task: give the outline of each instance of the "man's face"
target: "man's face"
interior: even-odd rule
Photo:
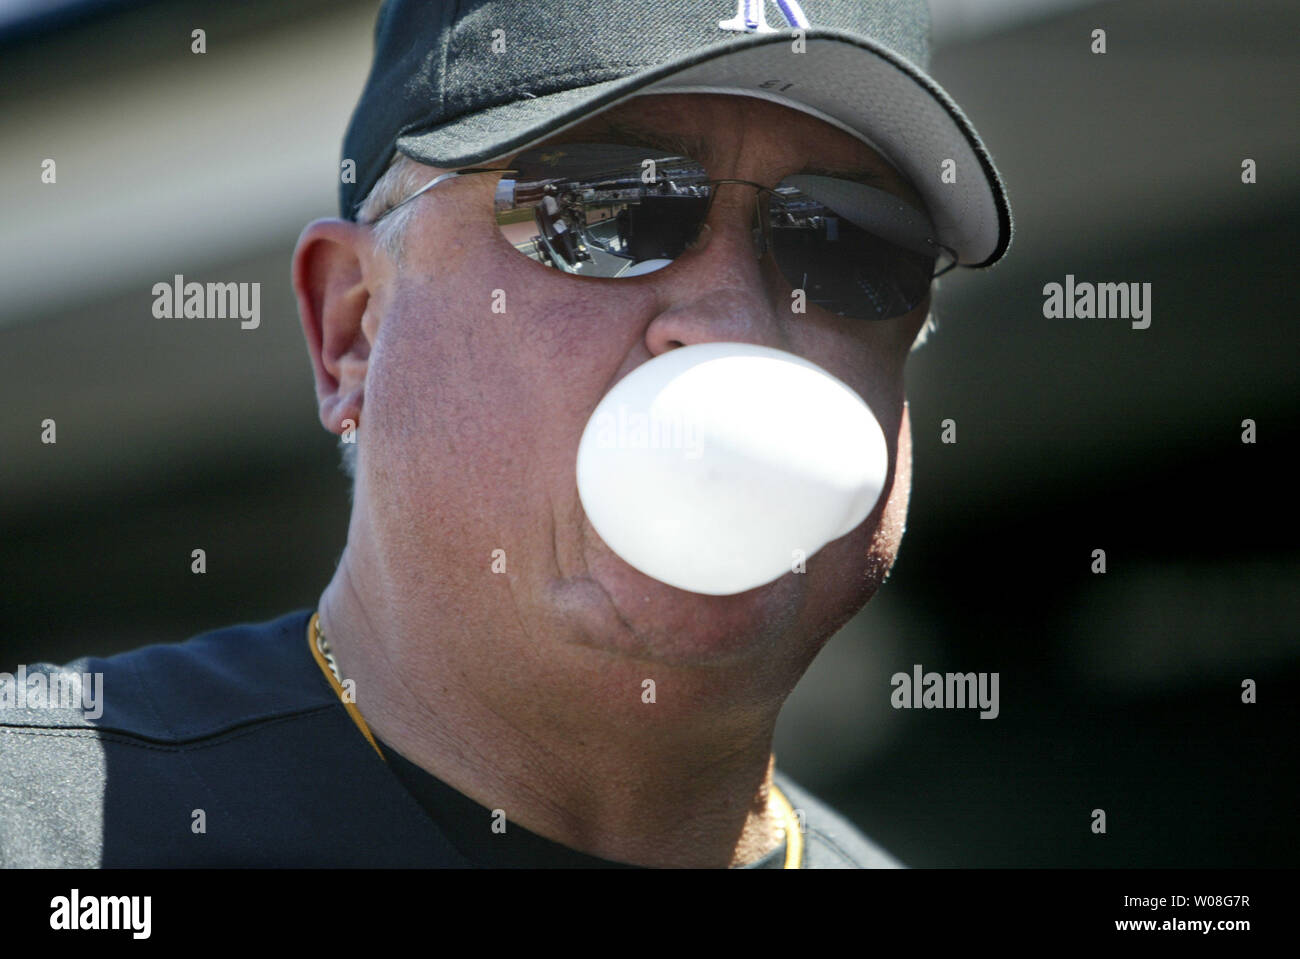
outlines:
[[[801,670],[826,638],[868,600],[891,566],[902,534],[910,476],[910,444],[904,397],[904,363],[928,311],[928,299],[907,316],[874,323],[838,317],[809,304],[806,313],[791,312],[791,288],[769,260],[756,259],[751,233],[754,190],[741,187],[720,189],[710,214],[708,240],[663,269],[636,279],[576,278],[532,261],[512,248],[493,220],[494,176],[451,180],[417,200],[400,262],[385,266],[370,291],[362,328],[368,343],[357,498],[391,577],[471,617],[507,613],[531,635],[687,666],[777,660]],[[669,587],[629,567],[603,543],[584,516],[574,477],[578,441],[596,405],[615,383],[647,360],[679,346],[718,341],[753,343],[785,350],[813,361],[855,389],[870,406],[887,438],[891,467],[880,502],[864,523],[808,560],[807,570],[735,596],[704,596]],[[914,190],[873,149],[820,120],[760,99],[720,95],[641,97],[554,138],[555,142],[611,139],[610,124],[702,141],[709,175],[774,185],[808,168],[878,174],[877,185],[922,206]],[[505,550],[506,573],[491,572],[494,550]]]

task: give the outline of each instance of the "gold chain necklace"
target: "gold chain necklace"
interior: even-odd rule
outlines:
[[[337,662],[319,624],[319,614],[314,614],[311,622],[316,646],[329,668],[335,679],[341,686],[342,679]]]
[[[309,643],[322,670],[328,670],[328,676],[333,679],[332,685],[352,718],[382,759],[383,755],[363,717],[345,691],[339,667],[321,627],[319,613],[315,612],[311,618],[308,629]],[[782,829],[786,843],[785,869],[798,869],[802,860],[803,846],[799,818],[786,797],[773,782],[771,789],[770,800],[776,807],[784,823]]]

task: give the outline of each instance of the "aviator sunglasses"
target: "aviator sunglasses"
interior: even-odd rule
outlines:
[[[496,219],[506,239],[522,254],[547,267],[575,276],[614,279],[643,276],[669,265],[697,242],[720,187],[754,188],[753,235],[757,256],[770,258],[792,289],[804,291],[806,301],[840,316],[864,320],[883,320],[908,314],[926,298],[932,280],[957,266],[955,253],[938,242],[927,214],[893,194],[859,181],[830,175],[804,174],[788,176],[773,188],[741,179],[711,179],[701,162],[666,151],[611,143],[561,143],[537,147],[517,155],[508,169],[467,168],[442,174],[376,217],[373,224],[445,181],[466,175],[500,174],[494,201]]]

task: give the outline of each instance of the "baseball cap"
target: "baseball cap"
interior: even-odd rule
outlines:
[[[925,0],[386,0],[377,17],[372,68],[343,140],[343,159],[355,161],[355,181],[340,184],[340,215],[350,220],[397,152],[434,167],[451,168],[482,164],[520,151],[629,98],[645,94],[708,93],[758,97],[811,114],[865,141],[910,179],[926,203],[940,242],[956,252],[958,266],[988,267],[1004,256],[1012,237],[1012,218],[1003,182],[981,138],[951,97],[928,75],[930,15]]]

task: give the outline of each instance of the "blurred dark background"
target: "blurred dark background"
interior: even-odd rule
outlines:
[[[1230,4],[1205,0],[934,0],[935,75],[977,126],[1007,181],[1017,226],[1009,258],[992,270],[945,277],[937,298],[938,331],[911,359],[909,387],[916,462],[908,532],[890,582],[816,661],[783,713],[777,762],[911,866],[1295,866],[1300,689],[1300,553],[1290,498],[1300,431],[1293,245],[1300,219],[1296,110],[1299,5],[1275,0]],[[333,439],[321,430],[289,280],[289,256],[302,225],[334,211],[339,142],[368,67],[374,2],[0,2],[0,181],[5,187],[0,281],[0,667],[111,652],[314,606],[344,546],[349,502]],[[262,282],[261,328],[242,332],[238,320],[154,320],[151,285],[175,275]],[[892,710],[889,676],[919,663],[927,670],[1000,673],[1000,717],[982,721],[974,710]],[[1134,331],[1126,320],[1044,319],[1042,286],[1077,280],[1152,283],[1151,328]],[[40,184],[43,158],[57,159],[58,185]],[[207,549],[207,575],[189,573],[193,548]],[[43,419],[57,420],[58,445],[39,442]],[[189,52],[193,28],[206,29],[208,53]],[[1090,832],[1092,809],[1106,809],[1107,835]],[[940,421],[956,420],[957,444],[940,443]],[[1089,52],[1093,29],[1107,30],[1107,54]],[[1240,182],[1244,158],[1258,163],[1258,183]],[[1245,678],[1258,683],[1258,704],[1240,702]],[[1245,418],[1257,422],[1258,443],[1240,442]],[[1096,548],[1106,550],[1108,572],[1089,572]]]

